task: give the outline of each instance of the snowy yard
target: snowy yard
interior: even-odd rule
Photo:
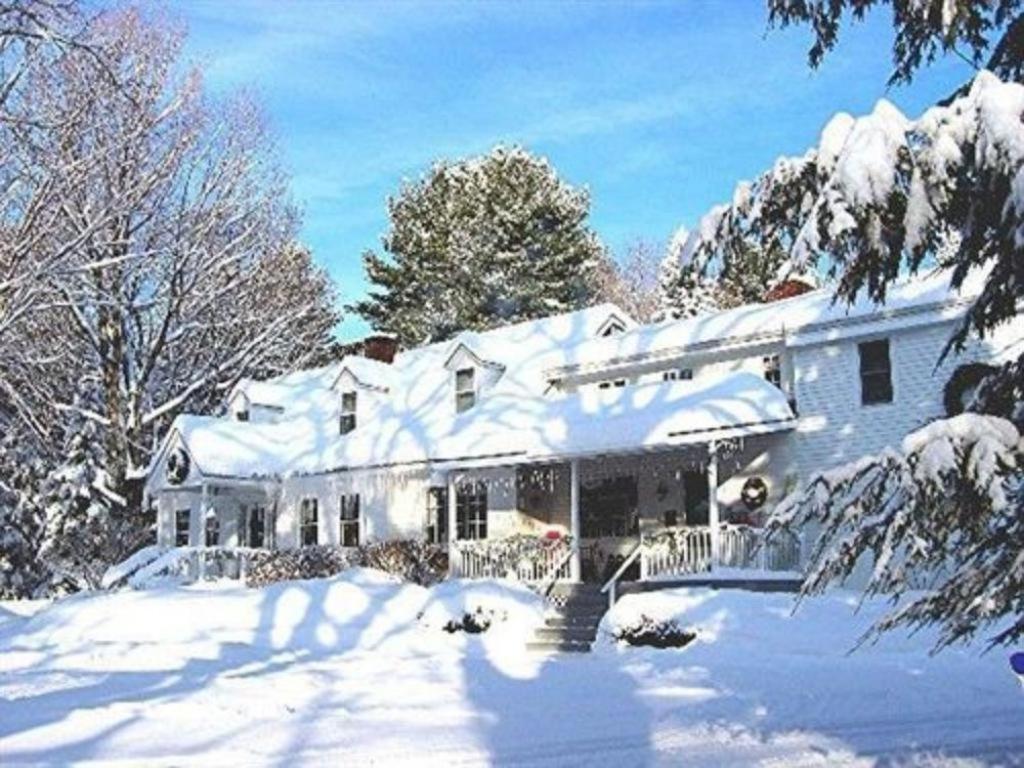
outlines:
[[[589,656],[528,655],[522,642],[541,617],[538,600],[523,590],[487,582],[470,588],[448,583],[432,590],[394,583],[378,572],[355,569],[331,580],[287,583],[256,591],[225,585],[77,596],[51,605],[0,604],[0,761],[5,765],[119,761],[152,765],[295,764],[460,765],[490,762],[535,765],[750,764],[870,764],[891,755],[925,764],[965,757],[1006,764],[1024,756],[1024,694],[1009,672],[1005,653],[957,649],[928,657],[929,637],[892,638],[845,655],[879,606],[853,614],[854,596],[841,593],[806,604],[794,617],[789,596],[691,589],[624,598],[605,620],[607,626],[632,614],[679,615],[700,637],[683,650],[621,649],[604,639]],[[497,607],[499,621],[483,635],[448,634],[439,627],[475,606]]]

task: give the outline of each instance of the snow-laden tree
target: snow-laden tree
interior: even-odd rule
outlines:
[[[838,301],[865,295],[884,303],[888,286],[898,277],[939,266],[950,268],[953,288],[972,283],[972,301],[954,329],[944,354],[954,353],[973,336],[984,336],[1016,316],[1024,294],[1024,87],[981,72],[965,94],[912,120],[884,101],[862,119],[840,114],[825,127],[820,144],[799,158],[784,158],[752,183],[739,184],[732,201],[709,212],[688,244],[688,256],[701,262],[750,244],[787,253],[786,271],[826,270],[836,280]],[[926,598],[904,605],[881,627],[938,622],[944,626],[942,644],[968,636],[978,628],[1022,609],[1011,595],[1020,593],[1024,546],[1020,530],[1022,469],[1018,430],[1024,422],[1024,357],[1003,366],[981,383],[970,407],[976,414],[936,422],[908,440],[901,452],[884,453],[818,478],[779,509],[775,524],[801,525],[816,520],[824,526],[811,556],[807,592],[848,576],[859,560],[875,565],[870,590],[900,594],[912,586],[929,587]],[[996,642],[1007,642],[1021,635],[1018,628],[996,635]],[[978,411],[1007,417],[1013,421],[989,420]]]
[[[0,461],[0,521],[5,589],[26,595],[59,579],[71,586],[91,585],[104,566],[125,556],[146,534],[150,519],[139,507],[140,476],[165,428],[181,410],[211,411],[240,377],[274,374],[323,361],[331,352],[331,331],[337,320],[331,282],[295,239],[298,219],[261,114],[249,98],[212,99],[204,93],[200,73],[180,64],[181,32],[132,10],[98,13],[71,45],[56,45],[19,70],[17,87],[8,94],[0,127],[0,197],[4,212],[0,242],[0,433],[17,435],[18,460]]]
[[[819,145],[798,158],[782,158],[752,183],[739,184],[731,203],[715,208],[701,220],[697,237],[689,239],[688,256],[702,263],[752,244],[788,255],[782,272],[824,270],[838,280],[838,298],[849,301],[862,292],[882,303],[888,286],[898,276],[942,264],[951,268],[954,289],[969,279],[982,279],[983,287],[950,339],[950,348],[960,348],[971,334],[983,335],[1015,316],[1024,291],[1024,198],[1020,178],[1024,164],[1024,86],[1002,82],[990,73],[980,73],[964,96],[929,110],[913,121],[887,101],[880,101],[872,113],[858,119],[839,113],[824,129]],[[1019,377],[1013,386],[1024,395]],[[1020,368],[1007,366],[1005,376]]]
[[[861,21],[875,6],[890,6],[895,34],[893,49],[893,69],[889,84],[908,83],[920,67],[929,64],[942,55],[954,54],[969,61],[974,67],[988,70],[1005,80],[1024,81],[1024,3],[1020,0],[768,0],[769,22],[772,26],[808,25],[813,31],[814,41],[808,55],[811,65],[817,67],[838,42],[840,27],[850,17]]]
[[[45,515],[41,498],[42,488],[50,466],[24,435],[20,434],[17,423],[0,421],[0,598],[20,598],[41,596],[50,583],[50,571],[39,555],[44,539]]]
[[[659,308],[657,277],[658,263],[656,259],[656,247],[640,239],[629,246],[625,255],[621,260],[614,259],[610,254],[601,258],[596,267],[588,273],[594,303],[607,302],[614,303],[639,322],[648,322],[655,317]]]
[[[706,276],[704,271],[685,258],[685,249],[691,233],[683,226],[676,231],[669,243],[665,254],[659,264],[657,282],[657,310],[653,318],[660,320],[688,318],[714,311],[722,307],[719,290],[714,280]]]
[[[28,420],[42,421],[49,439],[66,434],[60,415],[75,412],[97,423],[103,447],[101,478],[112,497],[137,502],[133,480],[146,465],[161,428],[184,408],[208,409],[242,376],[283,371],[320,360],[337,319],[330,282],[294,242],[298,221],[260,111],[244,97],[216,103],[204,94],[199,73],[179,67],[180,32],[131,10],[101,14],[89,24],[88,40],[106,64],[98,69],[74,50],[58,58],[55,66],[27,72],[23,108],[36,117],[24,141],[13,144],[27,173],[42,173],[58,205],[45,207],[46,227],[34,229],[33,251],[59,254],[38,290],[42,295],[11,330],[22,344],[20,387],[9,390],[8,401]],[[96,408],[85,411],[68,399],[72,388],[47,386],[68,376],[92,388]],[[17,223],[28,225],[34,209],[24,208]]]
[[[605,250],[588,224],[589,194],[562,181],[548,161],[517,147],[498,147],[485,155],[457,161],[439,161],[420,180],[404,183],[398,194],[388,200],[390,227],[383,239],[383,253],[367,252],[363,258],[371,286],[369,297],[353,307],[378,330],[394,333],[405,346],[446,339],[464,328],[481,329],[581,308],[593,301],[589,272],[597,268]]]
[[[991,644],[1013,644],[1024,638],[1024,440],[1012,422],[993,416],[969,413],[931,423],[907,436],[899,450],[888,450],[817,476],[806,488],[788,497],[774,511],[769,527],[802,529],[811,524],[822,528],[810,556],[810,567],[803,585],[803,594],[819,593],[834,582],[841,582],[858,568],[870,568],[866,594],[892,596],[896,607],[865,637],[898,627],[918,628],[936,624],[939,628],[938,649],[989,629]]]

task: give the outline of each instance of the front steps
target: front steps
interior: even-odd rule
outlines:
[[[589,652],[596,637],[598,625],[608,606],[608,597],[600,592],[600,586],[593,584],[558,584],[547,599],[552,610],[545,621],[545,625],[537,630],[535,638],[527,644],[528,649],[542,652]]]

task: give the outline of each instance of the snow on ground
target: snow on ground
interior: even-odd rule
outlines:
[[[519,641],[542,615],[537,600],[516,586],[454,582],[430,589],[401,584],[376,571],[354,569],[333,579],[279,584],[256,591],[228,583],[74,596],[22,616],[0,605],[0,761],[3,765],[108,762],[155,765],[514,764],[518,765],[871,764],[890,756],[926,764],[963,758],[1009,763],[1024,755],[1024,696],[1002,652],[955,649],[930,658],[930,637],[890,638],[847,656],[853,641],[884,606],[871,604],[854,615],[855,598],[845,592],[809,601],[793,616],[790,595],[683,589],[625,597],[605,620],[603,630],[638,613],[676,617],[698,631],[698,640],[683,650],[619,648],[604,637],[592,655],[530,655]],[[438,623],[476,605],[508,618],[480,636],[443,632]]]

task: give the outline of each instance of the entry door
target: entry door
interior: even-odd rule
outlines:
[[[623,537],[637,534],[637,480],[633,475],[602,479],[597,485],[582,486],[580,499],[581,525],[581,538]]]
[[[684,484],[685,524],[691,526],[709,525],[709,490],[707,474],[703,472],[685,472],[684,477]]]

